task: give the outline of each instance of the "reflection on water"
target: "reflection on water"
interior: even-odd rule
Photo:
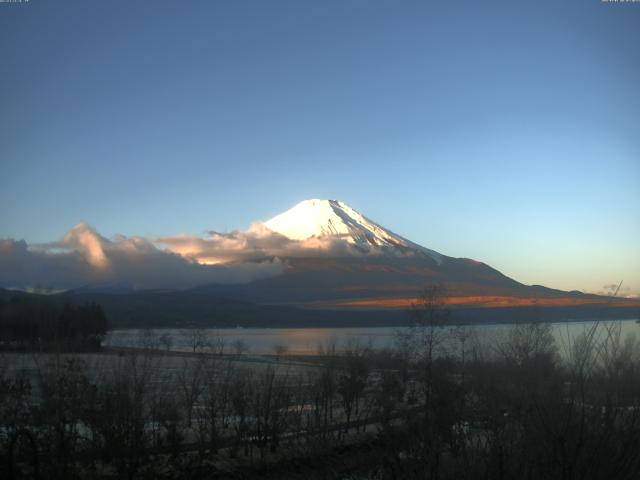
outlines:
[[[205,344],[211,346],[224,344],[224,353],[233,353],[235,344],[242,340],[248,352],[254,354],[273,354],[284,349],[291,354],[316,354],[320,345],[336,344],[338,349],[354,342],[376,348],[393,347],[399,329],[395,327],[361,327],[357,328],[289,328],[205,329],[197,332],[206,340]],[[158,348],[168,347],[177,351],[189,351],[193,349],[194,332],[189,330],[173,329],[133,330],[114,330],[109,332],[103,343],[104,346],[142,347],[151,343]],[[560,352],[567,341],[590,329],[595,323],[590,322],[563,322],[551,324]],[[489,344],[504,336],[513,326],[508,324],[488,325],[465,326],[480,344]],[[635,320],[614,321],[600,322],[603,327],[614,324],[619,326],[622,337],[640,334],[640,327]]]

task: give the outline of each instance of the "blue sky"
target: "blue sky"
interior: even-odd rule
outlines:
[[[170,235],[247,227],[252,221],[267,219],[306,198],[337,198],[399,234],[445,254],[479,259],[522,281],[566,289],[602,290],[602,285],[624,280],[631,294],[640,290],[640,4],[603,3],[598,0],[517,2],[343,1],[67,1],[35,0],[0,6],[0,236],[42,242],[61,238],[73,225],[86,220],[104,235]]]

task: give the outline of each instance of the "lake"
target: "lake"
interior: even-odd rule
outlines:
[[[225,346],[224,353],[232,353],[234,343],[241,339],[250,354],[273,354],[279,346],[285,347],[288,353],[300,355],[316,354],[319,347],[335,343],[338,350],[353,342],[379,349],[393,346],[397,337],[398,327],[359,327],[357,328],[245,328],[223,329],[203,329],[199,331],[209,344],[219,344],[223,342]],[[152,344],[159,348],[167,348],[158,340],[163,336],[169,339],[171,351],[190,351],[195,331],[186,329],[160,329],[148,330],[124,329],[109,331],[103,343],[104,346],[117,347],[141,347]],[[569,321],[550,324],[560,351],[567,341],[586,331],[595,324],[591,321]],[[509,324],[465,326],[480,344],[490,344],[505,336],[513,326]],[[640,326],[635,320],[601,321],[599,334],[604,335],[604,328],[614,326],[619,329],[623,338],[632,335],[640,337]],[[446,327],[452,329],[457,327]]]

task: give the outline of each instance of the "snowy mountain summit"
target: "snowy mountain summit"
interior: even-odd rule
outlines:
[[[271,230],[294,240],[304,240],[316,237],[337,237],[368,251],[369,247],[391,247],[416,251],[428,254],[437,262],[441,263],[441,255],[436,252],[420,246],[388,230],[364,216],[345,203],[337,200],[312,199],[301,202],[285,212],[264,223]]]

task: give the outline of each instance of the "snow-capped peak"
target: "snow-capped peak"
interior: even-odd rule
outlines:
[[[360,247],[394,247],[407,248],[427,253],[439,263],[441,259],[440,254],[413,243],[370,220],[343,202],[335,200],[311,199],[301,202],[285,212],[264,223],[271,230],[294,240],[304,240],[314,237],[332,236],[341,238]]]

